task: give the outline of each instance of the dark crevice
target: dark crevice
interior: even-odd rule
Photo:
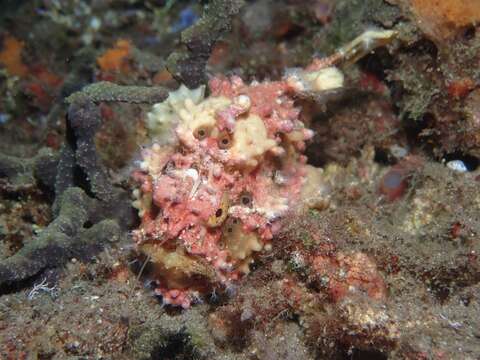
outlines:
[[[299,37],[300,36],[305,33],[305,29],[301,26],[297,25],[294,24],[286,33],[282,35],[282,41],[294,40],[294,39]]]
[[[432,59],[436,59],[438,54],[438,49],[434,42],[430,40],[424,38],[420,40],[411,45],[407,50],[409,52],[416,55],[416,56],[423,55],[427,55],[431,57]]]
[[[151,359],[156,360],[197,360],[201,358],[200,356],[191,343],[188,335],[184,332],[178,332],[167,337],[164,342],[155,347],[151,354]]]
[[[476,26],[472,25],[470,25],[464,30],[463,34],[463,38],[468,41],[469,41],[474,39],[476,35]]]
[[[84,229],[88,229],[92,227],[94,224],[89,220],[88,220],[84,223],[83,227]]]
[[[0,295],[5,295],[13,293],[16,293],[28,288],[32,288],[37,281],[41,278],[40,274],[36,274],[33,276],[23,280],[1,285],[0,288]]]
[[[386,360],[388,359],[387,355],[379,351],[375,350],[369,350],[353,349],[349,351],[343,356],[343,360]]]
[[[361,59],[358,64],[362,70],[370,74],[374,74],[377,79],[384,82],[388,74],[388,70],[392,70],[394,65],[394,60],[386,48],[379,48],[375,50],[375,51]]]
[[[410,147],[413,148],[421,146],[428,153],[432,154],[430,142],[426,141],[436,134],[430,131],[434,126],[436,120],[434,115],[430,113],[425,113],[419,120],[415,120],[408,118],[404,119],[403,122],[404,130]]]
[[[381,165],[388,166],[394,165],[397,161],[391,154],[390,152],[385,149],[380,148],[376,147],[375,150],[374,161],[379,164]]]

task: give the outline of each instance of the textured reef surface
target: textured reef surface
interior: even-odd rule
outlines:
[[[0,359],[478,359],[480,355],[480,52],[480,2],[453,0],[262,0],[158,1],[6,0],[0,6]]]

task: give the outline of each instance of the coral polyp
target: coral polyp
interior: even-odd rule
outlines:
[[[292,95],[297,91],[291,78],[282,81],[245,84],[239,77],[225,78],[216,77],[210,81],[211,96],[204,98],[204,88],[190,90],[183,86],[170,94],[166,101],[154,106],[147,118],[147,125],[154,144],[143,151],[140,167],[133,175],[140,187],[134,192],[136,199],[134,204],[139,210],[142,226],[133,234],[138,248],[154,264],[155,272],[156,293],[163,296],[164,303],[188,307],[198,294],[212,288],[229,284],[249,272],[249,266],[257,252],[271,250],[273,237],[280,229],[280,220],[300,208],[303,201],[323,197],[325,190],[323,186],[313,186],[314,191],[304,191],[308,179],[315,179],[318,185],[321,178],[310,174],[321,171],[306,165],[306,158],[303,153],[305,142],[314,135],[299,119],[300,110],[295,107]]]

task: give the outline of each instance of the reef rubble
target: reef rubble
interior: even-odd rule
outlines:
[[[10,359],[406,359],[475,359],[479,357],[480,271],[480,175],[479,14],[476,2],[419,0],[209,1],[65,1],[6,2],[0,15],[0,358]]]

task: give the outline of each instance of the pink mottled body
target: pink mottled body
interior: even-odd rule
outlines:
[[[291,96],[294,91],[286,81],[255,83],[247,85],[238,77],[228,78],[215,78],[210,81],[211,96],[205,100],[219,98],[227,104],[214,112],[214,127],[191,129],[194,136],[179,125],[175,130],[178,140],[168,151],[161,151],[154,146],[144,151],[143,157],[148,160],[148,166],[134,172],[133,177],[139,184],[140,196],[148,205],[141,206],[141,225],[134,235],[140,250],[144,244],[153,244],[156,248],[161,247],[181,257],[182,261],[191,264],[209,264],[215,279],[208,279],[216,285],[226,285],[239,278],[246,272],[255,252],[269,245],[281,226],[279,220],[291,211],[299,199],[306,172],[305,168],[306,158],[301,153],[305,147],[305,142],[314,134],[299,121],[299,109],[295,107]],[[188,307],[196,296],[196,291],[189,281],[176,281],[171,284],[168,280],[172,272],[182,272],[181,266],[162,264],[166,269],[157,280],[156,294],[162,295],[165,303]],[[245,147],[253,146],[257,135],[239,134],[239,122],[249,120],[256,126],[265,131],[262,147],[266,142],[265,150],[256,152],[254,147],[252,158],[243,155],[244,148],[235,145],[245,136]]]

